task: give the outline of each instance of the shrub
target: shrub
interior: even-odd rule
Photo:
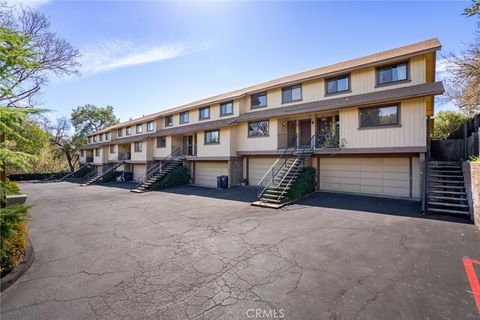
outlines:
[[[20,192],[19,188],[18,183],[14,182],[7,179],[5,182],[0,182],[1,188],[2,189],[1,192],[2,196],[3,194],[12,195],[19,194]]]
[[[28,244],[28,231],[27,227],[28,211],[29,207],[25,205],[17,205],[0,209],[0,274],[3,276],[15,268],[22,260]]]
[[[123,171],[112,171],[105,174],[105,175],[102,179],[103,182],[111,182],[116,181],[117,178],[123,174]]]
[[[309,193],[315,191],[315,174],[316,170],[312,167],[304,167],[298,178],[294,183],[287,193],[287,199],[291,201],[295,201],[299,200]]]
[[[184,166],[179,166],[170,172],[162,179],[156,183],[152,185],[150,189],[152,190],[156,190],[164,188],[178,186],[182,185],[187,184],[190,182],[190,176],[188,172],[188,168]]]

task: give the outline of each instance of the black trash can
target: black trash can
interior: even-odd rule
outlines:
[[[223,175],[221,176],[217,176],[217,188],[226,189],[228,188],[228,176]]]
[[[132,181],[133,179],[133,172],[123,172],[122,180],[126,182],[128,181]]]

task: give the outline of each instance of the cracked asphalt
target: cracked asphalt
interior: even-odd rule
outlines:
[[[161,192],[134,194],[121,187],[97,186],[81,187],[71,182],[56,183],[28,183],[20,185],[33,205],[30,227],[36,258],[34,264],[20,280],[1,294],[1,319],[10,319],[293,319],[480,319],[462,261],[464,256],[480,261],[480,236],[473,225],[451,218],[422,217],[418,202],[317,192],[300,203],[281,210],[264,209],[250,206],[248,201],[255,197],[255,191],[247,188],[220,190],[188,186]]]

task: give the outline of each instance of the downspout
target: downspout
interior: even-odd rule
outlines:
[[[422,214],[425,215],[427,210],[428,185],[428,163],[430,160],[430,134],[429,136],[430,130],[430,116],[427,116],[426,125],[426,151],[423,168],[423,185],[422,206]]]

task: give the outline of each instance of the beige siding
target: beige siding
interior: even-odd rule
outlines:
[[[140,152],[135,152],[135,143],[132,142],[131,145],[131,160],[134,161],[146,161],[150,159],[149,156],[148,158],[150,151],[149,153],[147,141],[143,141],[139,143],[143,144],[142,145],[142,151]]]
[[[259,137],[248,137],[248,122],[243,122],[239,124],[236,130],[236,135],[237,151],[247,151],[270,150],[277,150],[277,138],[278,122],[277,118],[269,119],[269,136]]]
[[[205,144],[204,135],[204,131],[198,132],[197,135],[197,157],[226,157],[230,156],[230,128],[220,128],[220,144]]]
[[[199,185],[217,187],[217,176],[224,175],[228,175],[228,162],[195,162],[195,184]]]
[[[135,181],[140,182],[143,177],[145,176],[146,170],[146,165],[142,164],[134,164],[133,167],[133,178]]]
[[[154,139],[153,146],[153,156],[157,158],[162,158],[166,157],[170,155],[172,151],[172,137],[170,136],[166,136],[166,147],[162,148],[157,148],[156,143],[156,138]]]
[[[410,173],[409,158],[320,158],[320,190],[326,190],[369,194],[405,197],[410,197]],[[419,198],[419,191],[415,186],[411,192],[415,198]],[[416,175],[413,180],[415,185],[415,181],[419,181],[419,170],[413,170],[413,174]],[[417,162],[415,159],[415,167]]]
[[[340,139],[345,139],[347,148],[367,148],[390,147],[415,146],[425,146],[426,142],[426,138],[425,99],[420,98],[402,101],[400,107],[400,118],[401,126],[397,127],[383,128],[359,129],[359,112],[357,107],[340,109]]]
[[[276,157],[250,157],[249,160],[249,168],[248,177],[249,185],[257,185],[271,167],[277,159]]]
[[[109,160],[113,160],[117,158],[118,156],[118,145],[114,145],[114,153],[111,153],[110,150],[110,146],[107,146],[106,152],[108,153],[108,158]]]

